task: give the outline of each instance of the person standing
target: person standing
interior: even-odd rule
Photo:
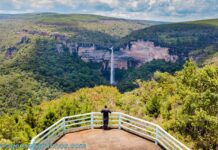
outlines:
[[[108,129],[109,117],[109,113],[111,113],[111,112],[107,107],[105,104],[104,110],[103,108],[101,112],[103,115],[103,128],[104,130]]]

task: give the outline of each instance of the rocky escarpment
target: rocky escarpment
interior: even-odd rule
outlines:
[[[10,58],[13,54],[15,52],[16,52],[18,46],[22,44],[27,44],[31,41],[30,40],[28,36],[23,36],[19,39],[21,40],[19,41],[14,45],[8,48],[7,49],[5,55],[6,58]]]
[[[132,41],[130,47],[122,48],[118,51],[114,51],[114,62],[115,68],[123,69],[127,69],[130,67],[138,67],[144,63],[147,62],[151,61],[155,59],[161,59],[167,61],[175,62],[176,61],[178,57],[175,55],[170,55],[169,53],[169,49],[158,46],[155,46],[153,42],[147,41]],[[79,46],[77,50],[77,53],[79,57],[83,60],[87,62],[89,61],[98,62],[102,62],[104,70],[105,69],[111,65],[108,63],[110,59],[110,50],[106,49],[96,49],[94,44],[93,44],[89,46]]]
[[[175,55],[170,55],[169,53],[169,49],[167,48],[162,47],[158,46],[155,46],[153,42],[148,41],[138,40],[139,41],[134,41],[130,42],[130,46],[126,46],[126,48],[121,48],[120,50],[123,55],[128,57],[133,58],[139,62],[139,64],[151,61],[155,59],[162,59],[166,61],[170,61],[174,62],[179,58]]]
[[[167,61],[175,62],[178,59],[176,55],[170,55],[169,53],[169,49],[167,48],[162,47],[158,46],[155,46],[153,42],[149,41],[137,40],[139,41],[131,41],[129,45],[128,45],[124,48],[120,48],[119,50],[114,52],[114,67],[116,68],[123,69],[127,69],[131,67],[138,67],[144,63],[151,61],[155,59],[161,59]],[[24,32],[31,35],[35,35],[46,36],[52,38],[56,40],[56,49],[58,53],[62,53],[66,49],[68,50],[70,55],[74,53],[75,54],[79,56],[83,61],[88,62],[94,62],[101,63],[102,65],[102,70],[106,70],[111,67],[110,66],[110,49],[99,45],[95,45],[94,43],[84,42],[83,41],[79,42],[74,42],[69,39],[66,35],[58,33],[58,32],[53,33],[49,33],[40,31],[32,30],[28,30],[24,29],[23,32]],[[23,44],[30,42],[28,36],[24,36],[20,38],[22,39],[16,45]],[[14,46],[9,48],[7,54],[6,54],[8,57],[12,55],[12,53],[16,50],[16,46]]]

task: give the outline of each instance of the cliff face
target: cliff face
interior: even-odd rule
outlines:
[[[176,61],[178,57],[174,55],[170,55],[169,53],[169,49],[167,48],[162,47],[158,46],[155,46],[153,42],[148,41],[138,40],[139,41],[134,41],[130,42],[130,46],[126,46],[125,48],[120,48],[120,50],[114,52],[114,64],[115,68],[123,69],[127,69],[130,67],[138,67],[144,63],[147,62],[151,61],[155,59],[162,59],[166,61],[170,61],[174,62]],[[73,42],[65,35],[58,33],[47,33],[47,32],[23,30],[24,33],[31,35],[35,35],[46,36],[52,38],[56,40],[56,50],[59,54],[60,53],[64,52],[64,48],[68,50],[70,55],[74,53],[78,55],[83,61],[88,62],[94,62],[101,63],[102,65],[102,70],[107,70],[110,66],[110,49],[108,48],[102,48],[101,46],[86,42],[80,41],[82,42]],[[22,37],[18,44],[24,44],[28,42],[29,40],[28,36],[23,36],[25,37]],[[16,47],[12,47],[8,49],[7,55],[8,57],[12,55],[12,54],[16,49]]]
[[[168,48],[163,48],[158,46],[154,46],[154,42],[144,41],[132,41],[131,44],[130,48],[128,47],[119,49],[121,50],[119,51],[115,51],[114,55],[115,67],[116,68],[123,69],[127,69],[130,67],[138,67],[143,63],[151,61],[155,59],[162,59],[166,61],[170,61],[174,62],[177,60],[177,56],[173,55],[169,55],[169,53]],[[99,50],[96,49],[94,44],[90,46],[80,46],[78,49],[78,56],[83,60],[87,62],[91,61],[101,63],[102,61],[103,65],[103,68],[106,69],[110,66],[110,63],[108,63],[110,60],[110,50],[101,49]]]
[[[139,61],[140,62],[139,66],[142,63],[148,62],[153,60],[154,59],[162,59],[166,61],[170,61],[175,62],[177,58],[177,56],[173,55],[169,55],[169,53],[168,48],[164,48],[159,46],[155,46],[153,42],[148,41],[144,41],[140,40],[138,41],[133,41],[129,44],[131,44],[131,48],[127,47],[125,49],[121,49],[122,53],[128,57],[134,58],[135,59]]]

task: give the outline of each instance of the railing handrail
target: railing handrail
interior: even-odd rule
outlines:
[[[160,130],[166,134],[167,135],[178,143],[182,146],[186,148],[186,149],[190,149],[188,147],[179,141],[174,137],[167,132],[161,127],[158,125],[157,125],[159,129]]]
[[[62,119],[67,119],[77,117],[89,115],[94,112],[90,112],[92,113],[88,113],[76,115],[63,117]]]
[[[146,123],[152,125],[156,127],[158,127],[158,125],[151,122],[149,122],[145,120],[131,116],[123,113],[121,114],[123,115],[133,119]]]
[[[63,118],[59,120],[52,125],[47,128],[34,137],[31,141],[33,140],[40,136],[48,131],[53,127],[64,120],[64,118]],[[32,143],[33,142],[31,142],[31,143]]]
[[[126,122],[121,120],[125,120],[125,118],[131,122],[127,123],[126,121],[127,126],[128,125],[137,126],[136,124],[138,124],[139,129],[143,130],[142,129],[139,125],[143,125],[143,123],[145,123],[144,130],[154,130],[152,138],[155,139],[155,144],[159,143],[167,149],[169,149],[169,146],[172,148],[173,145],[179,149],[183,149],[190,150],[188,147],[179,141],[157,124],[138,118],[125,114],[121,112],[112,112],[112,115],[118,115],[116,120],[112,121],[117,123],[118,129],[125,128],[130,129],[129,126],[128,127],[121,124]],[[94,120],[97,119],[93,116],[95,115],[99,115],[102,113],[100,112],[89,112],[91,113],[80,114],[71,116],[67,116],[62,118],[49,127],[45,129],[45,130],[41,132],[32,139],[30,144],[39,144],[34,142],[39,141],[43,141],[48,140],[50,139],[45,139],[50,137],[54,134],[49,135],[50,133],[48,132],[54,132],[55,135],[61,128],[61,131],[63,127],[64,129],[61,134],[65,134],[65,128],[70,126],[90,123],[90,127],[88,128],[92,129],[96,126],[98,126],[94,124],[94,122],[96,123],[100,121],[101,120]],[[165,139],[160,140],[160,137],[158,137],[158,134],[166,136]],[[72,120],[72,118],[83,117],[85,116],[91,116],[86,118],[76,119]],[[137,132],[135,133],[139,133],[139,131],[135,129],[131,129],[131,130]],[[151,135],[147,134],[147,137],[151,137]],[[55,132],[56,128],[59,129],[59,130]],[[90,117],[90,122],[86,120],[89,119]],[[29,150],[33,150],[30,147]],[[58,124],[59,128],[56,127]],[[164,144],[163,141],[167,142]],[[164,145],[168,143],[168,147],[167,145]],[[162,132],[163,133],[158,133],[158,132]],[[169,145],[170,142],[172,144],[170,145]],[[135,124],[131,124],[131,123],[135,123]],[[148,131],[146,132],[150,132],[152,131]],[[146,133],[142,133],[143,135]],[[150,125],[150,127],[147,126]]]

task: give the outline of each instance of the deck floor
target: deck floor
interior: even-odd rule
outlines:
[[[57,141],[56,144],[86,144],[86,148],[68,148],[68,150],[73,150],[77,149],[78,150],[82,149],[89,150],[159,150],[163,149],[161,148],[157,145],[156,145],[152,142],[140,137],[125,131],[116,129],[107,130],[97,129],[93,129],[91,130],[86,130],[67,134]]]

